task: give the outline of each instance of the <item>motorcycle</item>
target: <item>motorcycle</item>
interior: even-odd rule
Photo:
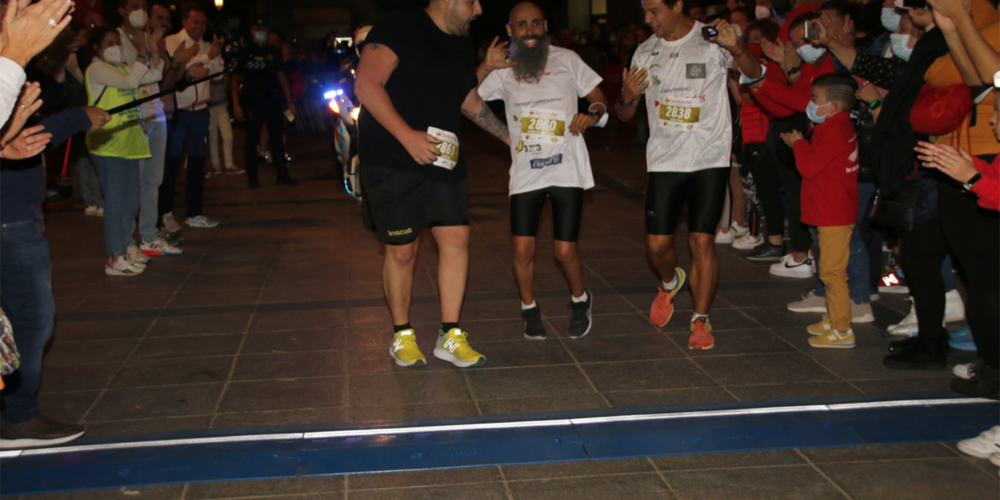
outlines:
[[[350,97],[342,88],[333,88],[323,93],[324,99],[328,101],[328,107],[333,114],[335,122],[334,141],[335,159],[343,173],[345,190],[352,198],[361,201],[360,185],[358,179],[358,167],[359,161],[357,151],[358,130],[357,122],[361,107],[355,106]]]

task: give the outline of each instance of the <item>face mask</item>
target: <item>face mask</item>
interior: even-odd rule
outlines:
[[[894,8],[883,8],[881,10],[881,23],[886,30],[890,32],[895,32],[899,27],[901,20],[901,15],[897,13]]]
[[[118,45],[106,48],[103,52],[103,56],[106,62],[113,64],[122,64],[122,54],[121,49]]]
[[[797,54],[806,62],[810,64],[813,64],[826,53],[826,48],[819,48],[815,47],[810,44],[806,44],[796,49]]]
[[[742,37],[743,33],[743,32],[742,28],[738,25],[733,25],[737,38]]]
[[[755,15],[756,19],[761,20],[769,18],[771,14],[769,7],[759,6],[755,6]]]
[[[137,29],[141,28],[147,23],[148,17],[145,11],[141,9],[130,12],[128,20],[132,27]]]
[[[264,31],[256,31],[254,35],[254,38],[257,43],[261,43],[262,44],[266,42],[268,36],[268,32]]]
[[[906,34],[890,34],[890,41],[893,54],[897,57],[905,61],[908,61],[912,53],[913,49],[908,46],[910,35]]]
[[[818,113],[819,109],[828,106],[833,102],[829,102],[821,106],[817,106],[814,102],[811,101],[807,104],[806,113],[810,121],[816,124],[822,124],[826,120],[827,116],[819,116]]]
[[[763,57],[762,46],[761,44],[751,43],[747,43],[747,49],[751,51],[753,54],[759,58]]]

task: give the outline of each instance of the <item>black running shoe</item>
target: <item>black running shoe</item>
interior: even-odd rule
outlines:
[[[48,416],[43,415],[29,421],[21,423],[0,422],[0,449],[15,449],[31,447],[52,446],[75,440],[85,434],[87,429],[83,426],[62,422]]]
[[[591,313],[593,301],[593,293],[589,290],[584,290],[587,295],[587,300],[583,302],[573,302],[572,305],[573,312],[569,328],[569,336],[572,338],[579,338],[588,334],[592,325],[592,320]]]
[[[765,241],[764,243],[755,248],[752,254],[745,257],[749,260],[754,261],[772,261],[776,262],[781,260],[784,255],[782,248],[780,246],[776,248]]]
[[[542,322],[540,307],[536,305],[536,306],[526,310],[522,310],[522,317],[525,323],[525,327],[524,334],[525,338],[535,340],[545,340],[547,333]]]

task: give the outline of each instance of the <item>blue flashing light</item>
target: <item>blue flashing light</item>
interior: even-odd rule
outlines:
[[[323,95],[324,99],[329,100],[335,99],[337,96],[342,94],[343,92],[342,90],[334,89],[336,90],[331,90],[324,93]]]

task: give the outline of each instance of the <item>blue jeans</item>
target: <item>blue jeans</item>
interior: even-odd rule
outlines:
[[[851,234],[850,251],[847,272],[851,301],[857,304],[869,304],[871,296],[870,271],[870,263],[867,244],[864,240],[862,227],[867,226],[869,217],[867,209],[870,202],[875,193],[875,185],[871,183],[859,183],[859,205],[858,220]],[[820,257],[818,238],[818,231],[814,228],[810,228],[813,244],[814,257],[818,264]],[[825,297],[825,286],[817,275],[815,294],[820,297]]]
[[[104,222],[106,251],[109,257],[125,255],[128,247],[132,242],[132,232],[134,228],[134,222],[139,210],[140,194],[140,160],[101,156],[93,154],[91,156],[99,174],[105,198]]]
[[[165,159],[167,146],[167,124],[165,118],[161,115],[158,120],[146,120],[151,158],[140,160],[140,194],[139,231],[142,239],[147,242],[154,242],[158,237],[157,223],[158,219],[158,210],[159,188],[163,180]]]
[[[74,164],[72,168],[75,183],[74,190],[79,189],[78,193],[83,199],[86,205],[104,207],[104,199],[101,190],[100,181],[88,151],[83,147],[78,160]]]
[[[43,350],[53,331],[55,310],[55,305],[51,287],[51,268],[48,245],[43,236],[44,224],[39,219],[3,225],[0,230],[0,305],[10,320],[15,341],[21,356],[21,363],[19,369],[4,379],[6,386],[0,395],[0,407],[3,420],[11,422],[25,422],[41,415],[37,400],[37,395],[41,375]]]

